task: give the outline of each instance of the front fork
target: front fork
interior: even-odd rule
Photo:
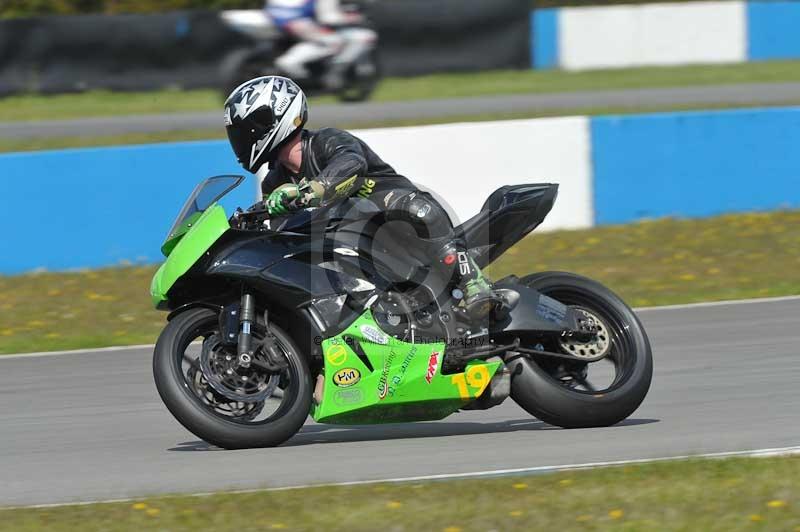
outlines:
[[[253,294],[245,293],[241,297],[239,319],[239,331],[237,343],[238,364],[242,367],[248,368],[252,362],[266,371],[280,371],[288,367],[288,361],[285,354],[281,350],[274,335],[270,332],[269,323],[269,316],[267,312],[264,313],[264,325],[266,329],[266,333],[260,345],[263,349],[263,357],[254,361],[253,357],[254,349],[252,332],[252,327],[256,320],[256,302]]]
[[[244,367],[249,367],[252,360],[252,335],[251,333],[252,325],[256,318],[255,309],[255,299],[252,294],[246,293],[242,295],[240,309],[240,323],[237,347],[238,363]]]

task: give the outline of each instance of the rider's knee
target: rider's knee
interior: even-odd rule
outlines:
[[[388,205],[391,218],[404,220],[414,226],[420,237],[428,239],[438,239],[451,236],[453,232],[452,223],[443,207],[429,195],[418,191],[414,191],[400,195]]]

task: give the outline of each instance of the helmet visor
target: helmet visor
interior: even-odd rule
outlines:
[[[256,161],[251,165],[254,147],[260,140],[269,138],[277,125],[274,121],[274,116],[268,108],[256,112],[240,121],[226,127],[228,138],[239,163],[245,168],[252,172],[256,171],[263,163],[272,158],[272,153],[265,153]]]

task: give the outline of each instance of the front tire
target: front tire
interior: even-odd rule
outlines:
[[[305,359],[291,338],[275,325],[270,324],[270,329],[288,360],[289,366],[281,380],[287,382],[281,392],[281,401],[274,413],[261,420],[255,419],[263,408],[263,404],[253,407],[254,403],[237,403],[216,395],[206,382],[205,387],[199,391],[197,383],[202,379],[195,368],[195,378],[187,377],[184,369],[190,344],[200,338],[206,338],[218,331],[218,314],[208,309],[191,309],[173,318],[166,326],[159,338],[154,351],[153,368],[155,383],[162,400],[174,417],[193,434],[214,445],[228,449],[234,449],[277,446],[292,437],[303,425],[310,411],[312,391],[310,373]]]
[[[565,304],[577,306],[588,310],[605,322],[611,339],[609,355],[617,372],[606,389],[596,389],[587,382],[586,371],[594,362],[578,363],[567,367],[545,356],[538,359],[516,358],[508,364],[513,374],[511,397],[529,413],[550,424],[566,428],[579,428],[609,426],[626,419],[640,406],[650,387],[653,368],[652,353],[646,332],[634,312],[613,292],[593,280],[570,273],[549,272],[527,276],[521,283]],[[583,390],[567,377],[570,371],[575,372],[585,385]],[[559,349],[556,345],[548,349]]]
[[[271,52],[266,52],[259,54],[250,49],[241,49],[231,53],[224,59],[220,68],[220,87],[223,100],[227,100],[231,93],[243,83],[250,80],[273,72],[277,72],[276,68],[273,64]]]

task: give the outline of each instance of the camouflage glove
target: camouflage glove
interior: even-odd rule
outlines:
[[[303,207],[315,207],[320,205],[324,195],[324,187],[317,181],[309,181],[304,178],[300,181],[299,186],[300,197],[299,202]]]

